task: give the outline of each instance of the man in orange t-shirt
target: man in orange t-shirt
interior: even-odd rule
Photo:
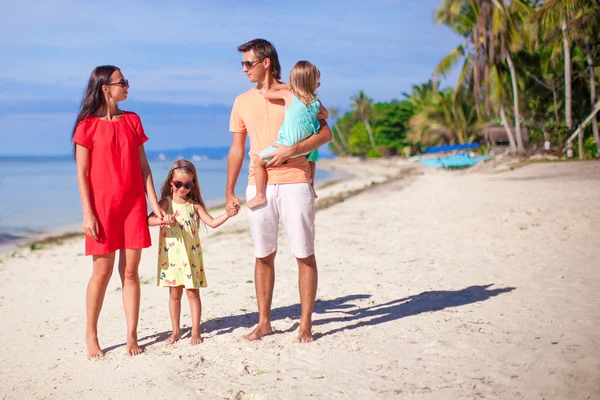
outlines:
[[[297,260],[299,271],[299,287],[302,309],[297,342],[312,342],[312,314],[314,307],[318,277],[314,246],[315,232],[314,228],[315,210],[310,166],[305,156],[296,156],[317,148],[331,140],[331,131],[324,120],[320,120],[321,126],[320,132],[293,146],[276,145],[277,151],[267,164],[267,205],[248,211],[255,256],[255,283],[259,315],[258,326],[244,338],[251,341],[273,333],[270,320],[271,305],[274,285],[274,261],[276,256],[279,219],[283,222],[291,244],[292,252]],[[231,114],[230,127],[233,137],[228,157],[226,196],[226,207],[235,212],[240,208],[239,200],[235,195],[234,190],[244,158],[246,135],[250,140],[250,153],[255,154],[272,145],[277,139],[279,130],[284,118],[285,103],[265,99],[264,93],[281,87],[281,68],[276,50],[270,42],[262,39],[256,39],[237,47],[242,54],[242,70],[256,86],[238,96],[235,100]],[[254,169],[251,162],[246,200],[255,196]]]

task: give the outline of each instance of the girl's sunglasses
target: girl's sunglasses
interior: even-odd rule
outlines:
[[[179,188],[183,187],[187,190],[189,190],[194,187],[194,183],[190,182],[184,183],[180,181],[173,181],[173,185],[177,188],[175,189],[181,189]]]

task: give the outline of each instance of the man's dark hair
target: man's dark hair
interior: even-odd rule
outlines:
[[[237,51],[244,53],[251,51],[253,51],[256,56],[258,56],[261,61],[265,59],[265,58],[269,58],[271,62],[271,74],[275,79],[280,80],[281,78],[281,68],[277,52],[275,48],[269,41],[262,39],[254,39],[237,47]]]

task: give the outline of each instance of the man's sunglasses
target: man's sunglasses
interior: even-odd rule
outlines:
[[[241,64],[242,68],[247,67],[245,68],[250,69],[252,68],[257,64],[263,61],[264,60],[257,60],[255,61],[241,61]]]
[[[129,83],[127,79],[123,79],[117,82],[106,84],[109,86],[114,85],[118,85],[124,88],[125,87],[129,86]]]
[[[173,185],[178,189],[179,189],[182,187],[183,187],[187,190],[189,190],[194,187],[194,183],[190,182],[184,183],[180,181],[173,181]]]

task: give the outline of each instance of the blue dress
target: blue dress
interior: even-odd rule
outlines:
[[[314,134],[318,133],[320,128],[320,122],[316,119],[319,112],[320,101],[316,98],[307,104],[292,94],[292,103],[285,111],[284,120],[278,133],[278,140],[274,143],[291,146],[306,139]],[[316,162],[318,159],[318,148],[310,152],[296,156],[296,157],[308,154],[308,161]],[[277,148],[271,145],[260,153],[261,158],[275,152]]]

